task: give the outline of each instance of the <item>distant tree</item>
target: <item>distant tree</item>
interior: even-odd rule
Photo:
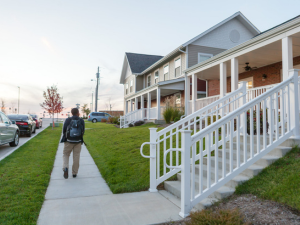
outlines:
[[[81,106],[81,110],[84,116],[84,113],[87,118],[88,114],[92,111],[88,108],[87,109],[88,104],[83,104],[85,105]]]
[[[6,108],[4,99],[1,99],[1,111],[6,114],[6,109],[5,111]]]
[[[56,113],[60,110],[62,110],[62,102],[63,104],[62,98],[58,92],[58,90],[56,86],[54,85],[49,88],[46,89],[48,90],[43,92],[44,101],[40,106],[44,109],[51,115],[53,115],[52,118],[52,130],[54,126],[54,113]]]

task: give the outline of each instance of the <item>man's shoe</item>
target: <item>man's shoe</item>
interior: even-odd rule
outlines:
[[[64,178],[67,179],[68,179],[68,170],[67,166],[64,170]]]
[[[76,178],[78,176],[75,174],[73,174],[73,178]]]

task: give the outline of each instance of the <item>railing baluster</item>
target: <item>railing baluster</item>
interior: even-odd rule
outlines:
[[[163,153],[165,153],[166,149],[166,132],[164,135],[163,148]],[[164,164],[164,172],[163,170],[165,176],[166,172],[166,167]]]
[[[279,138],[279,127],[278,112],[278,93],[276,90],[275,97],[275,103],[274,101],[275,105],[274,103],[275,113],[274,111],[275,119],[275,128],[276,142]]]
[[[288,131],[291,131],[291,118],[290,120],[291,115],[291,111],[289,110],[287,110],[287,117],[288,127]],[[290,109],[290,84],[288,84],[287,87],[287,101],[288,109]]]
[[[178,131],[178,126],[176,129],[176,148],[178,149],[179,148],[179,144]],[[177,150],[176,152],[176,166],[180,165],[179,164],[179,157],[178,159],[179,155],[178,157],[179,152]]]
[[[268,100],[264,99],[263,102],[263,125],[262,123],[263,129],[263,149],[266,149],[267,145],[267,137],[266,133],[268,122],[267,124],[266,113],[266,101]]]
[[[222,170],[223,172],[222,177],[225,178],[227,172],[226,171],[226,145],[225,138],[226,140],[225,133],[225,125],[222,125],[222,131],[221,129],[222,134],[221,139],[222,137]]]
[[[195,195],[195,182],[196,184],[195,175],[195,168],[196,152],[196,143],[194,143],[192,147],[192,169],[191,184],[192,184],[191,189],[191,199],[193,199]]]
[[[173,140],[172,129],[170,132],[170,139],[169,137],[170,143],[170,148],[173,148]],[[173,153],[171,150],[170,155],[170,165],[174,164],[173,163],[173,154],[171,153]]]
[[[215,130],[215,158],[218,162],[218,143],[219,137],[218,130],[219,129]],[[219,179],[218,178],[219,166],[218,164],[219,163],[215,164],[215,183],[217,183]]]
[[[157,151],[157,178],[161,177],[160,176],[160,142],[159,141],[160,137],[158,136]]]
[[[203,139],[200,139],[199,142],[199,146],[200,144],[199,149],[200,152],[199,157],[199,193],[202,194],[203,192]]]
[[[256,130],[257,142],[256,140],[257,144],[256,142],[257,146],[257,153],[261,152],[260,151],[260,120],[261,116],[260,111],[260,103],[257,104],[256,113]]]
[[[232,173],[233,169],[233,142],[234,126],[234,122],[233,118],[230,122],[230,173]]]
[[[243,122],[244,122],[243,127],[243,139],[244,155],[244,163],[248,162],[247,161],[247,111],[245,111],[244,114],[244,118],[245,118]]]
[[[280,97],[281,103],[280,102],[281,108],[281,113],[280,117],[282,130],[282,135],[286,134],[285,133],[285,102],[284,97],[285,99],[285,92],[284,94],[285,87],[281,89],[281,99]]]
[[[273,114],[273,94],[271,95],[270,96],[268,115],[269,127],[270,127],[269,132],[270,132],[269,137],[270,144],[274,143],[273,142],[274,125]]]
[[[236,134],[237,146],[237,168],[241,167],[240,166],[240,115],[238,115],[236,119],[236,132],[237,136]]]
[[[252,159],[254,156],[254,146],[252,145],[254,145],[253,141],[254,143],[253,136],[254,131],[253,126],[253,107],[251,107],[250,110],[250,154]]]
[[[211,186],[211,146],[210,142],[211,138],[211,133],[209,133],[208,137],[207,135],[207,140],[205,148],[207,149],[207,188],[210,188]],[[215,164],[217,163],[215,159]]]

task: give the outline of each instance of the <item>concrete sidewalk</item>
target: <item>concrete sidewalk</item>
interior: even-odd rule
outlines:
[[[120,194],[112,194],[109,188],[99,171],[88,151],[84,145],[82,147],[78,177],[74,179],[70,173],[68,179],[63,178],[62,164],[63,144],[59,145],[50,182],[46,193],[45,200],[38,219],[38,224],[43,225],[65,225],[70,224],[74,225],[91,224],[110,224],[114,225],[129,224],[135,224],[139,225],[160,223],[168,221],[181,219],[178,214],[180,210],[178,206],[178,201],[173,203],[161,194],[166,194],[165,191],[156,193],[144,192],[140,192]],[[70,157],[70,170],[72,166],[72,154]]]

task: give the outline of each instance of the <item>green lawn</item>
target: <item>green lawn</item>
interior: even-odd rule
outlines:
[[[296,147],[284,157],[276,161],[276,162],[265,169],[257,176],[241,185],[237,187],[236,192],[238,194],[253,194],[261,198],[266,199],[273,200],[290,206],[295,209],[300,210],[300,149]]]
[[[47,187],[50,180],[50,176],[53,166],[56,152],[61,132],[61,123],[59,128],[57,127],[53,130],[49,127],[32,139],[26,143],[13,153],[1,161],[0,162],[0,224],[36,224],[39,213],[43,203]]]

